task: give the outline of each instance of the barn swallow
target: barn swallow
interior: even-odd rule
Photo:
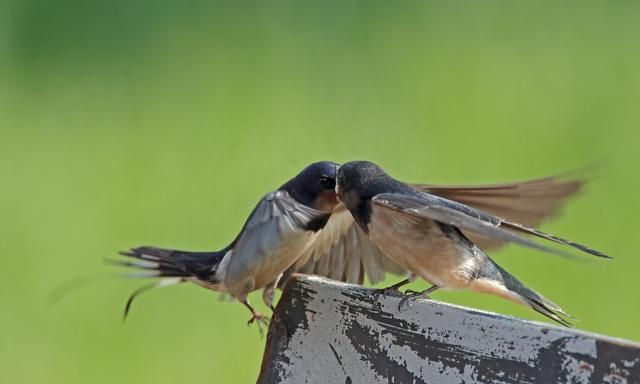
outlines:
[[[590,248],[493,215],[477,208],[424,191],[395,179],[388,175],[378,165],[364,161],[356,161],[343,164],[338,171],[336,191],[339,199],[343,202],[362,232],[371,243],[396,265],[410,273],[410,277],[387,289],[397,289],[418,276],[432,284],[431,288],[406,296],[412,299],[423,297],[438,289],[467,289],[478,292],[492,294],[529,307],[566,327],[571,325],[564,317],[568,316],[561,308],[526,286],[494,262],[472,239],[476,238],[500,244],[510,242],[544,251],[566,255],[565,251],[548,247],[522,235],[532,236],[573,248],[599,257],[611,258],[603,253]]]
[[[314,239],[328,220],[336,204],[335,185],[338,164],[325,161],[311,164],[275,191],[268,193],[259,201],[235,239],[222,250],[210,252],[195,252],[165,249],[147,246],[133,248],[120,254],[136,260],[116,261],[120,265],[138,268],[146,271],[134,275],[138,277],[152,277],[161,278],[158,282],[142,287],[132,294],[125,309],[125,318],[134,298],[140,293],[151,288],[185,282],[191,282],[208,289],[229,294],[244,304],[251,312],[250,324],[256,321],[260,324],[268,319],[253,308],[247,299],[249,293],[263,288],[263,300],[272,310],[274,290],[284,271],[291,266]]]
[[[575,171],[554,176],[517,182],[479,185],[453,185],[409,184],[417,190],[465,204],[510,221],[519,223],[528,227],[537,227],[544,221],[558,214],[566,201],[582,189],[584,182]],[[315,274],[350,283],[363,284],[365,277],[373,284],[383,281],[386,273],[405,275],[410,273],[394,262],[368,240],[367,236],[355,223],[352,216],[343,203],[339,203],[333,210],[331,217],[313,242],[285,273],[279,284],[283,285],[293,273]],[[465,236],[485,251],[497,249],[505,245],[505,241],[462,230]]]

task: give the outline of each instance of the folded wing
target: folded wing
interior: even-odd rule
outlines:
[[[325,221],[329,218],[329,213],[318,211],[302,204],[293,199],[286,191],[276,191],[266,195],[258,204],[245,224],[239,236],[231,245],[232,252],[224,273],[225,280],[240,280],[258,269],[263,270],[268,267],[278,268],[282,263],[286,263],[282,270],[274,272],[276,276],[295,261],[297,254],[293,255],[280,251],[288,245],[295,245],[291,242],[305,242],[309,235],[310,229],[317,225],[317,222]],[[292,258],[288,264],[285,260],[275,260],[274,257],[283,258]]]
[[[502,242],[510,242],[547,252],[569,257],[574,255],[558,249],[548,247],[521,235],[524,234],[540,238],[570,247],[595,256],[606,258],[611,258],[601,252],[580,244],[545,233],[538,230],[514,223],[458,202],[418,191],[415,195],[411,195],[387,193],[377,195],[371,200],[374,206],[395,211],[400,214],[410,215],[418,219],[431,220],[454,226],[467,233],[471,233]]]
[[[567,199],[579,192],[585,182],[576,178],[574,173],[568,177],[561,175],[520,182],[474,186],[443,186],[423,184],[417,184],[411,185],[417,190],[458,202],[475,208],[512,222],[521,224],[528,227],[536,228],[544,221],[558,214]],[[504,246],[506,242],[469,232],[464,233],[481,248],[485,250],[495,249]]]

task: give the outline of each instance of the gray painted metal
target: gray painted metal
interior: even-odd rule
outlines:
[[[289,283],[277,307],[277,318],[270,326],[259,383],[539,383],[640,383],[640,344],[537,322],[528,321],[429,300],[417,302],[409,309],[398,312],[399,296],[381,297],[378,303],[373,303],[373,290],[318,277],[300,275]]]

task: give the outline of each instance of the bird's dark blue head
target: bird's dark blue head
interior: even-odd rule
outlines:
[[[280,189],[286,191],[297,201],[305,205],[321,211],[332,211],[337,203],[335,191],[336,179],[339,164],[327,161],[313,163],[305,168],[296,176],[283,185]]]
[[[337,187],[336,189],[338,196],[350,210],[360,205],[363,201],[367,201],[376,195],[382,193],[391,193],[404,191],[408,187],[404,184],[394,179],[390,176],[379,166],[369,161],[354,161],[343,164],[339,169],[337,179]]]

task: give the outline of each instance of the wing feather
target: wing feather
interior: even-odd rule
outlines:
[[[566,174],[520,182],[471,186],[443,186],[423,184],[415,184],[411,186],[417,190],[458,202],[489,213],[498,217],[530,227],[538,227],[542,222],[551,218],[558,214],[568,199],[578,193],[586,182],[576,177],[576,172]],[[485,250],[494,249],[504,246],[505,242],[467,231],[465,233],[472,241]]]
[[[241,233],[232,245],[233,252],[228,263],[221,272],[224,276],[225,281],[239,281],[259,269],[272,262],[276,265],[287,262],[283,260],[264,260],[270,258],[286,256],[292,258],[282,270],[277,272],[276,276],[281,273],[296,260],[296,256],[305,249],[306,244],[300,245],[300,251],[294,252],[279,252],[293,237],[306,233],[308,224],[319,218],[328,216],[328,213],[315,210],[296,201],[285,191],[279,190],[268,194],[261,199],[245,224]]]
[[[410,196],[405,194],[385,193],[375,196],[372,200],[373,204],[421,219],[431,220],[454,226],[460,229],[503,242],[510,242],[547,252],[574,258],[574,254],[545,246],[518,234],[519,233],[537,237],[577,249],[595,256],[606,258],[611,258],[601,252],[577,243],[570,241],[515,223],[503,219],[454,201],[425,193],[419,193]]]
[[[399,274],[406,274],[406,271],[388,258],[374,245],[370,242],[368,238],[356,224],[349,212],[343,204],[339,204],[334,210],[324,228],[319,231],[318,235],[311,244],[293,265],[285,272],[281,287],[292,273],[303,273],[319,275],[342,281],[361,284],[364,280],[365,276],[374,284],[383,280],[386,273]]]

